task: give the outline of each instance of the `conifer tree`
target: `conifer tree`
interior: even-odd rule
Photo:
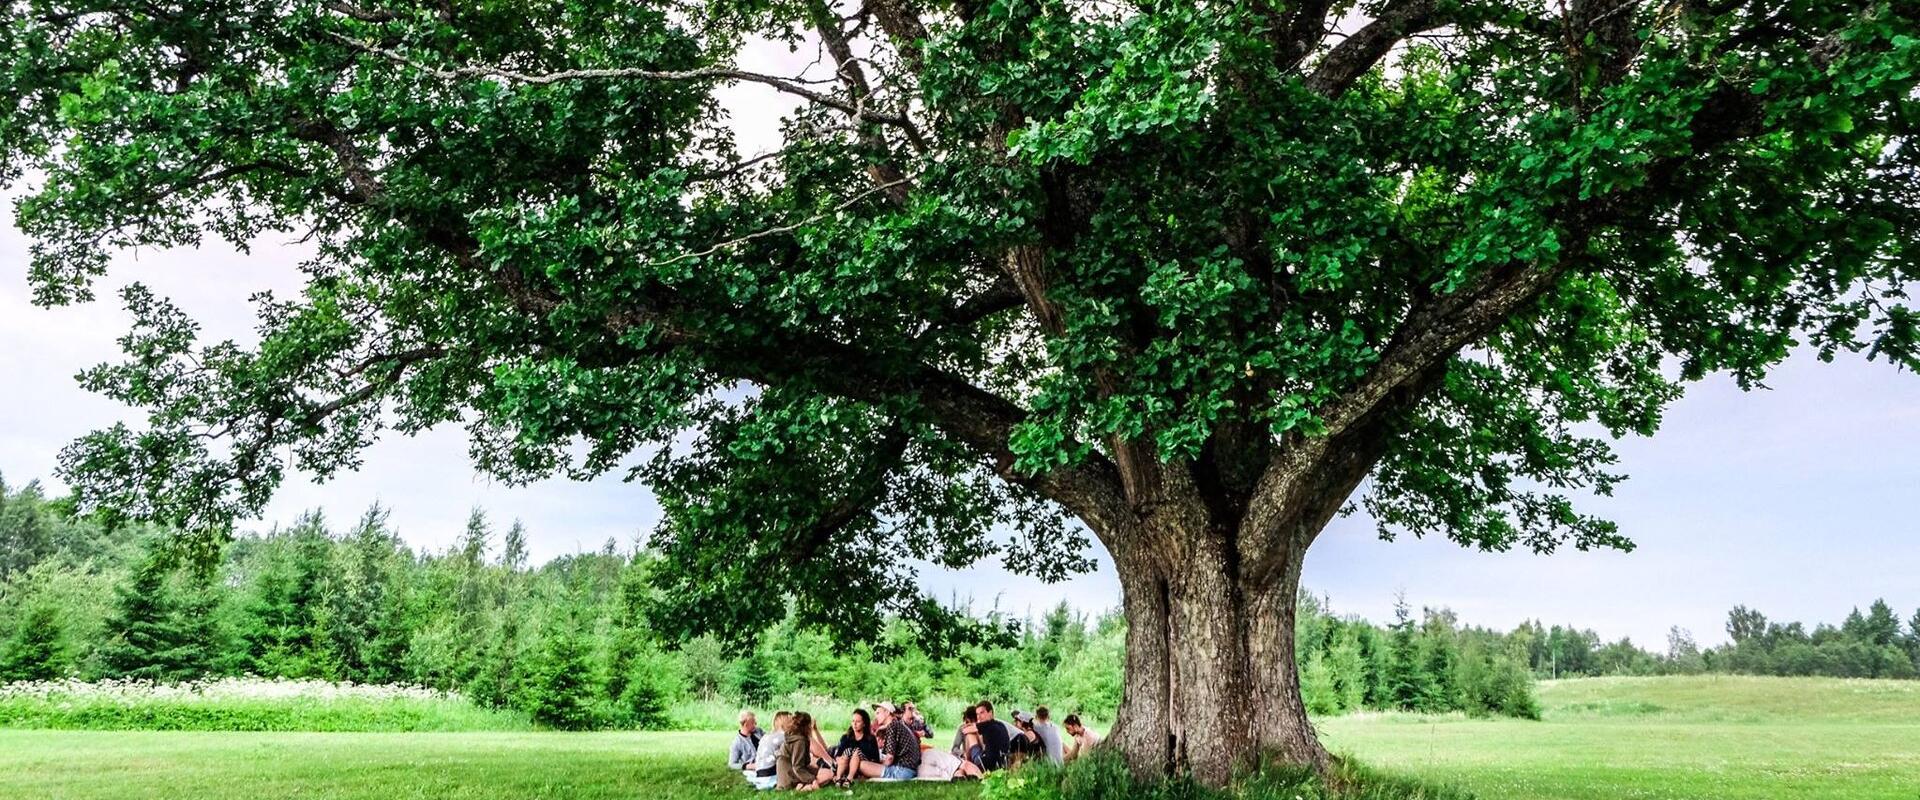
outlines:
[[[99,652],[103,676],[160,681],[172,681],[191,677],[182,661],[182,640],[167,579],[172,566],[171,560],[156,548],[150,548],[124,585],[117,587],[115,609],[107,624],[109,638]]]
[[[271,536],[262,555],[265,561],[257,575],[240,634],[245,645],[251,670],[259,674],[295,677],[320,676],[331,659],[329,643],[335,623],[325,608],[329,597],[327,585],[331,569],[331,540],[317,511],[302,516],[288,532]]]
[[[1427,713],[1443,713],[1461,709],[1461,702],[1457,674],[1459,658],[1449,629],[1430,627],[1420,638],[1418,649],[1421,661],[1418,671],[1420,680],[1414,704],[1415,709]]]
[[[1906,649],[1917,670],[1920,670],[1920,609],[1916,609],[1909,621],[1904,639]]]
[[[633,726],[643,729],[665,728],[670,719],[669,710],[680,694],[680,677],[673,657],[648,645],[630,658],[627,667],[628,673],[618,698],[623,713],[627,715]]]
[[[1387,680],[1389,707],[1412,711],[1420,707],[1421,699],[1431,693],[1428,687],[1429,676],[1425,673],[1415,626],[1403,596],[1396,600],[1395,611],[1396,622],[1391,626]]]
[[[1391,638],[1383,635],[1370,624],[1360,629],[1359,638],[1366,667],[1366,707],[1381,710],[1397,708],[1396,688],[1391,677],[1393,670],[1393,651]]]
[[[767,658],[757,649],[748,653],[740,663],[736,680],[737,692],[742,704],[751,707],[760,707],[770,702],[773,689],[773,679]]]
[[[1364,624],[1346,624],[1341,626],[1341,630],[1333,647],[1328,651],[1327,664],[1334,678],[1339,707],[1343,710],[1354,710],[1362,708],[1366,704],[1368,687],[1367,665],[1356,629],[1372,627]]]
[[[68,668],[68,649],[64,640],[64,633],[56,608],[50,604],[40,603],[28,608],[12,636],[0,646],[0,684],[16,681],[42,681],[56,679],[65,674]]]
[[[545,632],[543,649],[522,689],[523,708],[539,723],[561,730],[584,730],[596,727],[602,722],[597,705],[603,687],[596,675],[585,640],[575,621],[552,621]]]
[[[1301,686],[1302,696],[1309,713],[1317,715],[1332,715],[1343,711],[1334,675],[1327,663],[1323,650],[1315,649],[1308,652],[1301,668]]]
[[[1864,642],[1876,648],[1899,645],[1901,641],[1901,626],[1900,621],[1891,607],[1884,599],[1876,599],[1870,607],[1861,629]]]

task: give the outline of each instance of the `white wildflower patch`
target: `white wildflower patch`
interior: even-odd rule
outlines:
[[[130,680],[20,682],[0,686],[0,728],[131,730],[356,731],[521,730],[530,727],[524,713],[480,707],[464,696],[415,685],[365,685],[352,683],[245,676],[172,683]]]
[[[449,700],[454,696],[446,692],[416,685],[398,684],[369,685],[306,679],[269,678],[242,676],[173,683],[110,679],[98,681],[63,680],[13,683],[0,686],[0,701],[10,700],[112,702],[134,705],[155,702],[224,702],[233,700],[372,701],[418,700],[423,701]]]

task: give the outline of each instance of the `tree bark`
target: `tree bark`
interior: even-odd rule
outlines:
[[[1186,773],[1205,785],[1219,786],[1263,760],[1325,769],[1330,759],[1307,720],[1295,663],[1295,601],[1307,538],[1296,536],[1279,575],[1256,587],[1242,581],[1238,530],[1213,524],[1200,509],[1188,505],[1186,513],[1159,512],[1146,516],[1115,557],[1128,625],[1125,681],[1119,717],[1109,742],[1121,752],[1139,779]]]

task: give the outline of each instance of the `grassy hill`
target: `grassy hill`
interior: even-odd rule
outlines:
[[[1636,678],[1597,678],[1541,682],[1539,694],[1548,721],[1602,720],[1626,717],[1646,720],[1720,722],[1820,722],[1913,723],[1920,720],[1920,681],[1736,676],[1679,676]]]
[[[1920,800],[1920,682],[1724,677],[1571,679],[1542,684],[1543,721],[1371,714],[1321,720],[1322,733],[1334,749],[1383,770],[1461,786],[1488,800]],[[649,798],[665,800],[754,797],[722,766],[729,733],[377,732],[347,733],[14,730],[0,730],[0,798],[60,798],[71,800],[162,796],[192,800],[287,797],[345,800],[401,798]],[[978,796],[975,785],[864,787],[859,793],[914,800],[961,800]]]

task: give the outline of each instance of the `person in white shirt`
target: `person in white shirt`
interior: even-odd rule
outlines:
[[[746,769],[755,777],[769,782],[776,777],[776,762],[779,750],[785,742],[792,715],[789,711],[779,711],[774,716],[773,731],[762,737],[754,760]]]

